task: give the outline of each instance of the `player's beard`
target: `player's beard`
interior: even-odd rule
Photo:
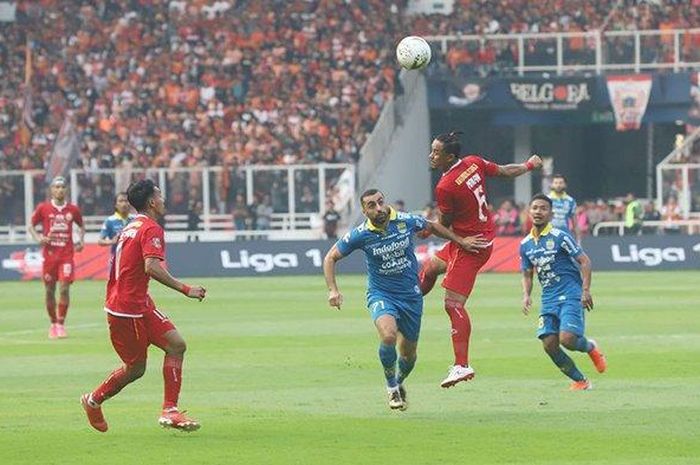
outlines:
[[[385,225],[387,219],[389,214],[383,211],[378,213],[377,214],[372,221],[373,222],[375,226],[381,226]]]

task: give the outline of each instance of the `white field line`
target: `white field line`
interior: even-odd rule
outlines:
[[[38,328],[5,332],[0,332],[0,338],[4,338],[8,337],[26,335],[40,333],[47,333],[48,329],[48,325],[47,327]],[[65,325],[68,331],[75,329],[81,329],[94,328],[104,326],[104,324],[90,323],[85,323],[87,324]]]

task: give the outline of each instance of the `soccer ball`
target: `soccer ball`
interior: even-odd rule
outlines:
[[[417,36],[407,36],[400,41],[396,48],[396,53],[397,59],[401,67],[410,70],[421,69],[427,66],[431,59],[431,48],[427,41],[421,37]]]

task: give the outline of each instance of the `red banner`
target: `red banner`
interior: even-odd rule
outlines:
[[[520,270],[519,253],[520,237],[497,237],[494,241],[493,252],[487,264],[482,268],[482,272],[488,271],[493,272],[517,272]],[[442,247],[443,243],[431,242],[421,244],[416,247],[416,253],[419,263],[429,256],[432,256]]]
[[[93,244],[87,244],[83,250],[74,256],[75,276],[77,280],[88,279],[107,279],[109,272],[110,247],[104,247]],[[9,258],[2,261],[2,268],[14,271],[21,275],[22,280],[40,279],[42,275],[42,269],[43,259],[41,251],[35,247],[18,250],[12,253]]]

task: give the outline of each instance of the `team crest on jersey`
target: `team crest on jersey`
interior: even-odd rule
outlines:
[[[397,225],[398,231],[401,233],[406,233],[407,231],[407,226],[405,222],[398,222]]]
[[[152,243],[155,248],[160,249],[162,246],[160,238],[155,237],[155,238],[152,239]]]
[[[65,216],[65,220],[68,222],[72,221],[73,218],[71,213],[69,211]]]
[[[555,244],[554,240],[550,239],[546,241],[545,246],[547,250],[552,250],[555,248]]]

